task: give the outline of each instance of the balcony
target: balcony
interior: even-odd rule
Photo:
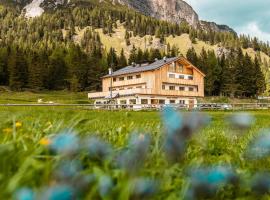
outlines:
[[[153,94],[153,90],[148,88],[135,88],[133,89],[120,90],[114,91],[112,92],[112,96],[119,96],[117,95],[123,96],[127,96],[137,94]],[[107,92],[100,92],[88,93],[88,97],[89,99],[106,98],[110,98],[110,91],[105,91]]]

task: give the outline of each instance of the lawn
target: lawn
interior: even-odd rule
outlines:
[[[48,152],[47,139],[71,128],[82,138],[97,135],[113,146],[117,154],[127,145],[131,132],[148,133],[151,137],[151,145],[144,166],[134,173],[124,172],[114,165],[115,161],[102,163],[86,158],[81,154],[73,158],[83,163],[83,169],[79,172],[85,175],[95,174],[97,181],[87,185],[86,191],[81,198],[86,199],[132,199],[127,193],[125,185],[136,177],[144,177],[155,178],[160,186],[156,194],[149,199],[182,199],[186,196],[190,182],[188,172],[191,167],[202,166],[215,166],[219,164],[234,167],[241,180],[241,186],[226,186],[217,191],[213,198],[225,199],[240,198],[256,199],[249,186],[250,178],[258,171],[269,171],[269,159],[250,161],[245,155],[249,144],[262,128],[270,128],[270,116],[269,111],[255,111],[250,113],[257,119],[251,128],[245,132],[233,129],[225,121],[231,112],[206,112],[212,119],[210,124],[200,131],[189,141],[182,160],[173,164],[167,161],[163,146],[164,131],[160,112],[128,112],[92,111],[82,107],[67,108],[63,107],[36,108],[26,107],[0,107],[0,114],[0,187],[0,199],[8,199],[23,187],[28,187],[38,192],[46,187],[52,187],[57,185],[54,169],[62,159],[66,159]],[[109,193],[110,180],[105,179],[106,184],[102,185],[104,177],[110,176],[112,180],[111,193]],[[151,187],[145,183],[141,183],[145,188],[144,193],[151,193]],[[109,194],[104,196],[100,188],[104,187]],[[138,197],[134,199],[144,199]]]

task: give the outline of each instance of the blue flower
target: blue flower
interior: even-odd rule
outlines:
[[[34,199],[35,195],[34,193],[31,189],[27,188],[22,188],[18,190],[15,195],[15,199],[18,200],[34,200],[35,198]]]
[[[259,159],[267,157],[270,155],[270,130],[263,130],[259,135],[251,144],[247,152],[247,156],[252,159]]]
[[[151,140],[149,135],[143,134],[132,134],[129,140],[129,142],[126,150],[122,152],[118,158],[118,164],[123,168],[131,172],[138,170],[138,168],[142,166],[146,158],[149,151]]]
[[[50,148],[55,152],[62,155],[72,155],[76,153],[79,149],[79,140],[76,134],[69,132],[64,132],[59,134],[54,137],[51,144],[50,143]]]
[[[172,107],[166,107],[163,111],[162,116],[163,114],[163,120],[166,131],[169,134],[173,134],[181,129],[183,125],[183,120],[182,115],[181,115],[175,111]]]
[[[112,180],[110,176],[109,176],[104,175],[100,177],[98,186],[99,190],[99,193],[101,197],[105,197],[109,195],[110,194],[112,190],[114,185]]]
[[[190,173],[191,175],[190,180],[191,182],[189,190],[187,194],[187,197],[191,199],[196,199],[199,197],[210,197],[214,195],[217,191],[220,188],[228,184],[237,184],[238,180],[238,178],[232,169],[231,169],[227,167],[220,166],[216,166],[216,167],[194,169],[192,169]]]
[[[248,113],[235,113],[237,114],[233,114],[229,119],[230,124],[234,127],[237,128],[242,129],[246,129],[250,128],[253,123],[255,122],[255,118],[251,115]]]
[[[251,181],[251,185],[252,191],[258,195],[270,194],[270,174],[268,173],[258,173],[253,177]]]
[[[158,185],[156,181],[150,179],[144,178],[139,178],[134,180],[130,183],[131,195],[134,199],[141,199],[148,198],[154,195],[158,190]]]
[[[56,168],[55,173],[54,173],[57,179],[58,180],[62,181],[66,181],[70,180],[78,174],[82,169],[82,164],[77,160],[64,160],[59,163]]]
[[[45,190],[45,192],[41,194],[41,199],[44,200],[72,200],[76,199],[75,197],[75,193],[72,187],[67,185],[55,185]]]
[[[88,139],[87,139],[85,144],[88,155],[90,159],[95,160],[103,161],[107,159],[111,156],[112,152],[112,146],[102,140],[96,137],[92,137]]]

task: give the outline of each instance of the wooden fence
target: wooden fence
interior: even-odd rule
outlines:
[[[191,105],[177,104],[166,105],[154,104],[137,104],[133,105],[129,104],[117,104],[119,105],[113,104],[97,104],[99,105],[93,104],[0,104],[0,107],[83,107],[88,109],[105,110],[120,110],[124,109],[129,110],[159,110],[170,106],[180,110],[232,110],[230,111],[239,110],[265,110],[270,109],[270,103],[235,103],[231,104],[225,103],[198,103],[191,107],[189,106]]]

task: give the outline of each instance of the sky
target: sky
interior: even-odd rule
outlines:
[[[261,40],[270,42],[270,0],[184,0],[189,3],[198,14],[201,20],[211,21],[215,22],[219,24],[225,24],[233,28],[236,32],[240,34],[244,34],[257,37]]]

